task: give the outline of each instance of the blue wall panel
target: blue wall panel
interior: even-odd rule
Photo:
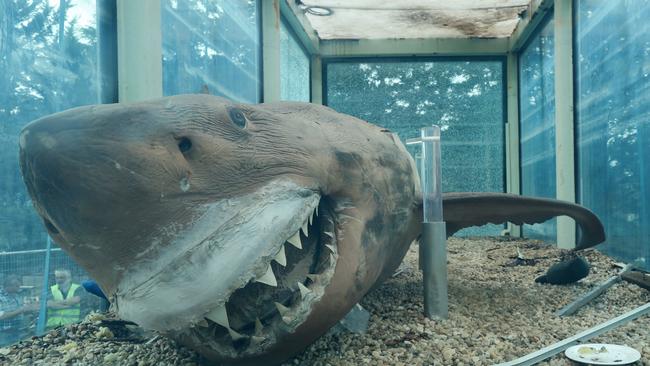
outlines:
[[[580,202],[594,211],[604,222],[608,239],[601,249],[609,254],[626,261],[641,257],[650,260],[650,24],[650,2],[646,0],[614,0],[605,2],[594,0],[576,0],[576,43],[575,58],[578,62],[576,69],[578,172],[578,192]]]
[[[260,61],[260,27],[256,0],[238,1],[217,0],[208,2],[196,0],[162,0],[162,17],[161,22],[163,46],[163,95],[195,93],[205,93],[225,97],[235,101],[257,103],[261,100]]]
[[[281,79],[281,100],[294,101],[310,102],[310,60],[309,56],[303,48],[297,38],[288,28],[284,20],[281,23],[281,53],[280,57],[281,63],[280,67]]]
[[[520,138],[521,168],[521,193],[528,196],[556,198],[555,110],[554,53],[554,23],[551,18],[531,40],[522,51],[519,58]],[[552,242],[556,242],[556,218],[545,223],[532,225],[524,225],[523,230],[524,236]]]

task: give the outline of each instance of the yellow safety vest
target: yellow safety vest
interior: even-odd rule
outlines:
[[[62,325],[78,322],[80,317],[80,304],[78,303],[70,308],[62,309],[48,309],[47,318],[47,328],[50,329]],[[57,284],[50,287],[52,293],[53,299],[57,301],[61,301],[64,300],[63,295]],[[77,284],[71,284],[70,288],[66,296],[66,300],[74,297],[75,291],[81,286]]]

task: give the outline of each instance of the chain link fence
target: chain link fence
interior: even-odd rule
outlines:
[[[37,305],[45,293],[51,296],[50,286],[55,285],[54,276],[55,270],[63,269],[70,271],[72,278],[72,283],[81,285],[82,281],[90,279],[85,271],[79,266],[64,252],[53,244],[49,252],[49,262],[47,259],[48,249],[0,252],[0,285],[4,285],[8,276],[17,276],[20,280],[20,289],[17,294],[18,300],[23,305],[34,304],[35,310],[13,318],[18,325],[19,339],[24,339],[39,334],[43,330],[38,328],[39,317],[43,317],[42,325],[47,321],[47,311],[43,306],[39,312]],[[101,299],[88,293],[81,287],[74,293],[81,298],[79,320],[83,319],[89,312],[101,310]],[[12,343],[13,337],[0,337],[0,347]],[[0,332],[8,332],[9,330],[0,327]],[[44,293],[43,284],[48,283]]]

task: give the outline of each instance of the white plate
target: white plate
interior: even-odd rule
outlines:
[[[627,346],[608,344],[580,344],[570,347],[565,351],[565,355],[569,358],[578,362],[596,365],[623,365],[632,363],[638,361],[642,355],[636,350]]]

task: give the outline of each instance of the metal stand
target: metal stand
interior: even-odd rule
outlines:
[[[446,244],[446,227],[443,216],[441,181],[441,166],[440,127],[434,126],[421,128],[421,138],[407,140],[408,145],[417,144],[422,147],[422,154],[415,157],[418,161],[419,173],[421,179],[423,202],[423,213],[422,236],[419,251],[419,267],[423,270],[424,303],[424,312],[426,317],[434,319],[448,319],[447,249]]]
[[[426,317],[433,319],[448,319],[448,297],[447,264],[446,229],[445,222],[426,222],[421,225],[423,225],[423,231],[420,246],[420,258],[423,274],[424,300],[424,312]]]

